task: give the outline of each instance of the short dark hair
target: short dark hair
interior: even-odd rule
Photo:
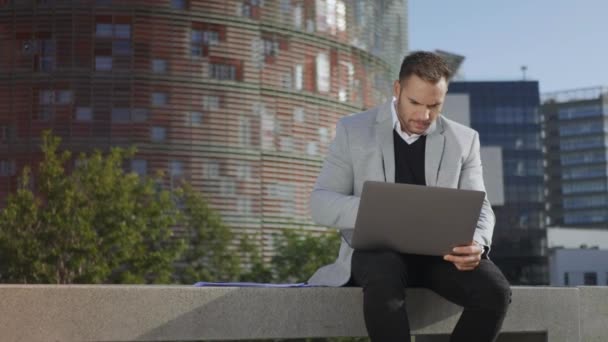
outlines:
[[[402,81],[413,75],[415,75],[428,82],[436,83],[440,81],[442,77],[449,81],[451,74],[451,70],[443,58],[435,53],[424,51],[415,51],[405,57],[401,65],[399,76],[399,80]]]

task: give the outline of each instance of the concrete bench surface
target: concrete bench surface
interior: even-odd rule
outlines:
[[[2,341],[22,341],[26,342],[47,341],[167,341],[233,340],[244,339],[355,336],[366,336],[362,313],[362,292],[360,288],[241,288],[139,285],[0,285],[0,336]],[[608,287],[555,288],[551,287],[513,287],[513,301],[502,331],[506,333],[521,333],[520,337],[500,340],[532,341],[534,336],[550,341],[608,341]],[[451,332],[462,310],[426,289],[409,289],[408,294],[408,310],[414,335],[435,336]],[[416,341],[428,341],[422,337]],[[527,333],[531,339],[524,339]]]

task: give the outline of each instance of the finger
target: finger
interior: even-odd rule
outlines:
[[[473,245],[469,246],[462,246],[453,248],[453,253],[458,254],[481,254],[483,251],[483,247],[482,247],[478,245]]]
[[[481,259],[479,254],[475,254],[471,255],[463,255],[465,256],[459,255],[448,255],[444,256],[444,260],[449,261],[455,263],[463,264],[472,263],[478,263]]]

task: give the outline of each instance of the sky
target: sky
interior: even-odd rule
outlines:
[[[483,0],[408,0],[409,51],[439,49],[465,56],[460,72],[466,81],[489,80],[522,80],[521,65],[527,66],[526,80],[538,80],[541,93],[599,86],[608,86],[608,1],[604,0],[514,0],[508,1]]]

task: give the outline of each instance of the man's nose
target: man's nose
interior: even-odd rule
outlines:
[[[428,120],[430,117],[430,110],[428,109],[424,109],[419,111],[416,113],[416,119],[421,121],[424,120]]]

